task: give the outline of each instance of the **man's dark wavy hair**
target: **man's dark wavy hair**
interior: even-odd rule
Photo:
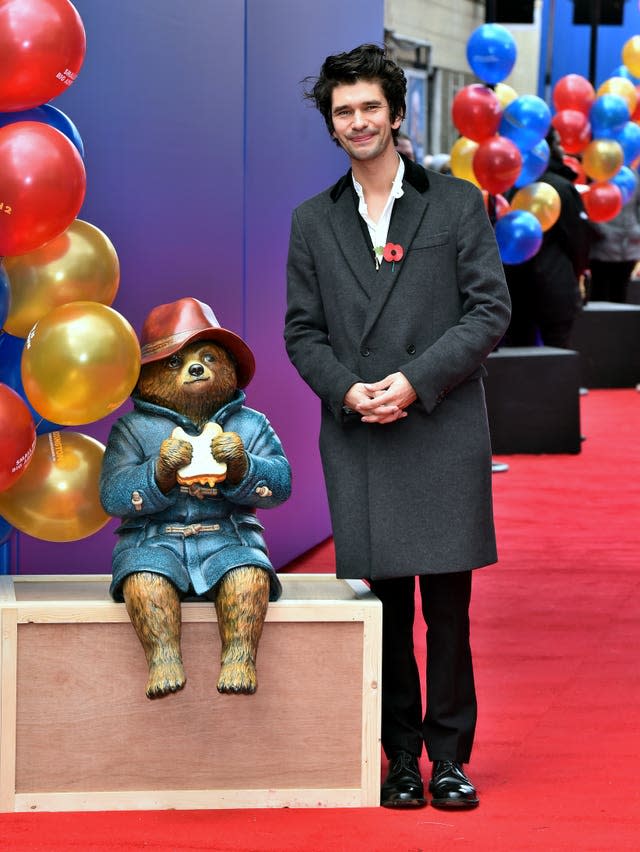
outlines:
[[[332,94],[335,87],[342,84],[353,84],[360,80],[379,81],[390,109],[390,117],[392,122],[406,114],[406,94],[407,84],[404,72],[395,62],[387,58],[383,49],[375,44],[364,44],[348,52],[328,56],[324,61],[318,78],[306,78],[305,84],[314,82],[312,88],[305,92],[305,98],[314,102],[316,106],[323,116],[330,135],[334,130],[332,115]],[[394,144],[400,128],[392,130]],[[334,139],[335,144],[339,145],[338,141]]]

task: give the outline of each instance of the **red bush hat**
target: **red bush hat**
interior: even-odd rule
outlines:
[[[253,353],[247,345],[239,336],[228,330],[221,327],[210,307],[196,298],[186,297],[170,303],[157,306],[150,311],[144,323],[141,338],[141,365],[167,358],[188,343],[199,340],[210,340],[223,346],[233,357],[236,363],[238,386],[242,388],[246,387],[252,379],[255,369],[255,361]]]

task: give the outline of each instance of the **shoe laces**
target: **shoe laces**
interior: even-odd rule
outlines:
[[[435,778],[439,778],[447,775],[451,775],[465,781],[466,783],[470,783],[469,780],[463,772],[461,764],[455,761],[447,760],[434,761],[433,776]]]
[[[418,760],[418,757],[408,752],[401,751],[396,754],[391,761],[390,769],[395,774],[404,771],[414,775],[416,774],[416,764]]]

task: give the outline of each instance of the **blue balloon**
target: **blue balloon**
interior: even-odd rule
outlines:
[[[4,545],[9,539],[15,529],[0,515],[0,546]]]
[[[622,130],[613,137],[622,147],[624,154],[624,165],[629,166],[640,156],[640,127],[635,122],[629,121],[623,126]]]
[[[630,118],[628,103],[619,95],[606,93],[596,98],[591,107],[589,114],[589,120],[591,125],[593,139],[609,139],[614,138],[616,134],[620,133]]]
[[[495,227],[495,234],[503,264],[519,264],[533,257],[538,251],[542,243],[543,235],[542,226],[536,217],[530,212],[521,210],[515,210],[507,213],[497,220]]]
[[[547,135],[551,122],[551,112],[546,103],[540,98],[534,95],[525,95],[516,98],[505,107],[499,127],[499,134],[511,140],[523,154],[531,149]]]
[[[84,145],[79,133],[72,121],[60,110],[47,103],[38,107],[24,111],[9,113],[0,113],[0,128],[13,123],[24,121],[37,121],[48,124],[66,135],[79,151],[80,155],[84,158]]]
[[[521,188],[537,180],[546,171],[550,156],[550,150],[546,139],[543,139],[530,150],[523,154],[521,171],[515,183],[515,188]]]
[[[629,80],[635,84],[637,82],[637,78],[632,75],[628,68],[624,65],[619,65],[608,75],[606,79],[610,79],[612,77],[621,77],[625,78]]]
[[[634,195],[638,182],[638,174],[624,164],[619,171],[609,181],[618,186],[621,192],[623,204],[628,203]]]
[[[26,341],[22,338],[11,335],[6,332],[0,332],[0,382],[12,388],[26,403],[33,417],[36,428],[36,433],[40,435],[63,428],[62,426],[44,419],[31,405],[25,393],[21,376],[21,365],[22,353]]]
[[[515,41],[509,31],[504,27],[498,24],[488,23],[477,28],[471,35],[467,43],[466,52],[468,62],[471,68],[478,78],[487,83],[494,84],[502,81],[509,75],[515,63],[517,51]]]
[[[1,261],[0,262],[0,330],[4,325],[7,318],[10,306],[10,289],[8,277]]]

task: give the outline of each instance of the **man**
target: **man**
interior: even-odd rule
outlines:
[[[310,95],[321,111],[333,140],[348,154],[352,169],[330,189],[302,204],[293,214],[288,266],[288,305],[284,337],[292,363],[322,401],[321,452],[333,526],[338,578],[366,578],[383,606],[382,741],[390,769],[382,788],[381,804],[391,807],[414,807],[426,804],[419,762],[424,742],[433,765],[430,790],[435,807],[475,807],[478,794],[461,767],[470,759],[476,716],[468,615],[472,569],[496,561],[491,499],[491,454],[482,380],[484,360],[504,333],[509,317],[509,298],[494,237],[480,193],[471,183],[432,173],[398,155],[393,142],[405,112],[405,74],[376,45],[363,45],[347,53],[327,57]],[[427,710],[422,719],[420,680],[412,646],[416,575],[427,625]]]

